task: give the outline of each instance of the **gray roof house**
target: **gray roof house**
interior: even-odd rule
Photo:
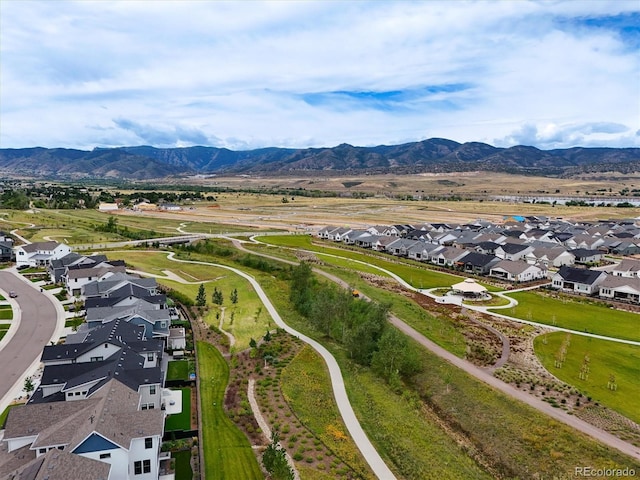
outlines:
[[[518,261],[502,260],[490,268],[489,275],[504,280],[512,282],[524,282],[538,280],[546,278],[547,272],[546,268],[541,268],[535,265],[531,265],[523,261]]]
[[[21,472],[26,475],[17,478],[119,479],[123,480],[136,479],[150,480],[159,478],[160,462],[160,449],[164,428],[164,412],[158,409],[140,411],[141,395],[114,378],[100,387],[93,398],[71,402],[58,402],[42,404],[29,404],[12,408],[8,415],[4,437],[2,441],[4,451],[0,455],[0,475],[4,478],[14,472]],[[68,474],[63,478],[57,471],[55,477],[33,476],[33,472],[42,472],[42,466],[41,462],[50,462],[53,468],[46,468],[44,474],[57,469]],[[72,456],[84,457],[87,461],[73,461]],[[51,463],[55,455],[56,464]]]
[[[552,287],[557,289],[568,290],[578,293],[589,295],[593,295],[598,293],[600,284],[604,281],[607,276],[605,272],[587,269],[562,266],[552,278]]]
[[[608,275],[605,280],[600,283],[600,289],[598,293],[600,298],[607,299],[630,302],[636,304],[640,303],[640,277],[627,277]]]

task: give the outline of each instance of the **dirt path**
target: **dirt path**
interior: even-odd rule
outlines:
[[[255,396],[255,379],[249,378],[248,384],[247,397],[255,418],[267,442],[271,442],[272,432],[268,424],[265,420],[261,412]],[[285,451],[285,455],[288,463],[294,473],[294,480],[300,480],[300,477],[293,460],[289,453]]]
[[[218,328],[224,335],[226,335],[229,340],[229,347],[232,348],[235,344],[236,341],[234,335],[227,331],[223,329],[225,314],[226,307],[221,307],[221,309]]]

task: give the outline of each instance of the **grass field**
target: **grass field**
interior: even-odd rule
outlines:
[[[462,358],[466,355],[466,344],[463,336],[448,317],[432,312],[428,312],[406,296],[377,288],[372,286],[360,278],[358,274],[352,271],[334,268],[323,268],[326,270],[344,280],[370,298],[384,304],[389,304],[391,312],[403,320],[428,338],[449,351]]]
[[[440,441],[424,434],[434,427],[424,404],[430,405],[457,431],[461,432],[474,449],[503,476],[510,478],[531,478],[535,473],[541,478],[562,477],[573,471],[575,465],[587,464],[599,468],[626,467],[640,469],[640,464],[610,448],[604,446],[541,413],[490,388],[427,351],[422,352],[423,372],[417,377],[412,388],[408,388],[400,395],[396,394],[365,369],[353,366],[346,358],[342,349],[320,338],[304,324],[297,315],[287,313],[287,303],[282,297],[285,286],[274,282],[264,285],[270,297],[287,323],[322,342],[331,350],[340,363],[353,407],[365,430],[382,456],[389,456],[404,478],[468,478],[483,477],[483,473],[471,473],[477,466],[452,441],[450,449],[445,445],[448,439]],[[441,448],[440,454],[433,453]]]
[[[248,480],[264,478],[248,440],[243,434],[229,419],[223,409],[224,394],[229,378],[229,368],[219,351],[210,344],[203,342],[197,342],[202,413],[202,439],[204,454],[205,476],[206,480]]]
[[[282,372],[281,387],[284,397],[302,423],[308,428],[347,465],[348,465],[364,479],[371,479],[375,478],[350,437],[342,420],[334,399],[329,377],[324,361],[314,350],[306,345]]]
[[[236,348],[241,349],[248,348],[251,338],[259,339],[265,333],[270,324],[271,319],[252,287],[245,279],[228,270],[210,265],[205,265],[194,263],[175,262],[166,258],[166,253],[161,252],[119,251],[109,253],[109,258],[118,259],[123,259],[135,268],[152,274],[163,275],[163,270],[169,270],[190,282],[201,281],[206,281],[205,288],[209,309],[203,318],[208,324],[218,326],[219,321],[216,315],[221,314],[220,307],[212,304],[211,297],[215,287],[222,291],[224,300],[222,307],[225,307],[223,328],[234,336],[236,341]],[[183,293],[194,300],[200,285],[185,284],[160,278],[158,282]],[[189,258],[193,260],[211,262],[216,260],[202,255],[193,254]],[[234,289],[238,291],[238,303],[232,304],[230,297]]]
[[[570,343],[566,353],[566,358],[561,368],[555,368],[555,358],[567,334],[563,332],[555,332],[536,337],[534,344],[536,354],[546,369],[563,381],[578,388],[583,394],[619,412],[640,424],[640,410],[637,405],[640,397],[640,347],[574,335],[570,336]],[[589,374],[585,380],[580,379],[580,372],[586,354],[589,359]],[[614,375],[617,385],[617,390],[613,391],[607,388],[610,375]]]
[[[191,429],[191,388],[181,388],[182,396],[182,413],[169,415],[166,419],[165,424],[165,431],[183,430],[186,431]]]
[[[569,329],[623,339],[640,341],[640,315],[634,313],[612,309],[602,305],[576,300],[568,299],[563,300],[542,295],[532,292],[519,292],[508,295],[518,301],[518,305],[510,309],[504,309],[496,312],[514,317]]]
[[[172,457],[175,458],[175,480],[193,480],[193,473],[190,461],[191,459],[191,454],[189,450],[184,450],[186,451],[181,451],[172,453]]]

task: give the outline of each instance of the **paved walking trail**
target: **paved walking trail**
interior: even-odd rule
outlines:
[[[553,407],[549,404],[498,379],[492,375],[491,370],[478,367],[463,359],[456,356],[427,338],[394,315],[390,315],[390,322],[403,332],[432,352],[450,363],[485,383],[510,396],[521,401],[534,408],[598,440],[607,445],[635,458],[640,460],[640,448],[618,438],[613,435],[561,410]],[[291,261],[245,249],[237,239],[232,239],[234,245],[244,251],[263,256],[275,260],[292,264],[298,264]],[[394,274],[379,267],[375,267],[390,275],[407,288],[414,291],[419,291]],[[469,308],[510,320],[523,321],[489,311],[483,307]],[[344,286],[348,286],[345,282],[319,270],[313,270],[335,281]],[[531,324],[543,326],[547,328],[554,328],[547,325],[525,322]],[[555,330],[566,330],[557,328]],[[572,332],[578,334],[582,332]],[[600,337],[594,335],[588,336]]]
[[[240,270],[229,266],[207,262],[182,260],[174,258],[174,253],[170,252],[167,257],[171,260],[178,262],[213,266],[229,270],[246,279],[252,286],[274,321],[280,328],[297,337],[314,348],[323,358],[327,364],[337,405],[346,426],[351,436],[374,473],[382,480],[396,480],[395,474],[390,470],[364,432],[349,401],[339,365],[330,352],[318,342],[290,327],[284,322],[260,285],[252,276]]]

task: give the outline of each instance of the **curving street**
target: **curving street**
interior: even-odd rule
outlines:
[[[16,273],[9,270],[2,270],[0,274],[0,289],[3,295],[8,298],[8,293],[13,290],[19,295],[14,300],[18,307],[14,312],[13,324],[9,334],[0,342],[0,400],[0,412],[6,407],[22,387],[25,376],[38,363],[44,347],[51,341],[59,326],[60,317],[64,322],[64,310],[46,293],[41,293],[39,289],[21,277]]]

